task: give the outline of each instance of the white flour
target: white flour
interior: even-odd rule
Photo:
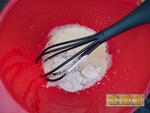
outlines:
[[[96,82],[101,80],[105,74],[107,70],[110,66],[111,62],[111,58],[107,51],[107,43],[104,43],[100,46],[89,55],[87,59],[86,59],[82,62],[76,67],[72,71],[72,72],[62,79],[56,82],[49,82],[47,83],[47,87],[57,86],[58,87],[70,92],[74,92],[88,88],[95,84]],[[59,27],[57,27],[50,31],[49,35],[48,36],[50,40],[49,41],[46,46],[47,47],[48,45],[55,44],[60,42],[78,38],[90,35],[96,33],[93,30],[83,26],[76,24],[72,24],[70,25],[66,25]],[[84,47],[86,46],[82,46],[73,50],[68,51],[57,56],[56,56],[50,60],[46,61],[48,62],[43,62],[43,68],[45,73],[46,73],[53,69],[69,58]],[[59,70],[57,71],[63,70],[70,66],[72,63],[73,62],[69,62],[69,63]],[[47,55],[44,59],[48,57],[50,55]]]

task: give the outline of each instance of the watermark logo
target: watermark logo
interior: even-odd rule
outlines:
[[[106,106],[144,106],[144,95],[142,94],[107,94],[106,97]]]

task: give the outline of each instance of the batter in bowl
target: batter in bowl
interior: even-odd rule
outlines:
[[[110,56],[107,50],[107,44],[106,42],[102,44],[97,48],[82,62],[72,70],[72,72],[67,75],[67,76],[60,80],[55,82],[48,82],[46,87],[53,87],[55,86],[70,92],[76,92],[80,90],[83,90],[90,87],[102,79],[110,66],[112,61],[111,60],[111,54]],[[46,45],[46,47],[50,45],[74,39],[79,38],[97,33],[95,31],[91,29],[84,26],[82,26],[78,24],[70,24],[68,25],[60,26],[53,29],[49,32],[48,36],[49,40]],[[43,68],[45,73],[49,72],[50,71],[68,59],[73,55],[84,47],[87,45],[85,45],[80,47],[79,47],[61,54],[56,56],[50,60],[43,62]],[[68,67],[73,63],[71,62],[70,62],[58,71],[63,70]],[[50,55],[48,55],[44,57],[43,60],[49,56]]]

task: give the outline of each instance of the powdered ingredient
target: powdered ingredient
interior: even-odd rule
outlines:
[[[56,86],[70,92],[76,92],[90,87],[96,83],[96,82],[101,80],[110,66],[111,64],[111,56],[108,54],[107,49],[107,43],[104,43],[95,50],[82,62],[76,67],[72,71],[72,72],[62,79],[56,82],[48,82],[46,87],[49,87]],[[69,40],[86,36],[96,33],[95,31],[86,27],[82,26],[78,24],[72,24],[70,25],[66,25],[54,28],[55,29],[51,30],[48,36],[50,40],[48,42],[46,46],[46,47],[52,44],[53,44]],[[78,51],[82,49],[82,48],[86,46],[84,46],[68,51],[56,56],[50,60],[46,61],[48,62],[43,62],[43,68],[45,72],[46,73],[53,69],[68,59],[72,56]],[[62,71],[67,68],[70,67],[73,61],[70,62],[59,70],[57,71]],[[48,54],[43,60],[49,56]],[[52,77],[54,76],[49,76]]]

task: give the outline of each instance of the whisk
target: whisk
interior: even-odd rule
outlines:
[[[119,21],[115,23],[107,28],[95,34],[88,36],[64,42],[59,43],[49,46],[43,50],[39,56],[37,58],[35,62],[37,64],[40,59],[42,59],[42,57],[49,54],[51,56],[49,56],[43,61],[45,62],[49,60],[55,56],[60,54],[62,53],[86,44],[89,44],[71,57],[55,68],[53,69],[49,72],[40,76],[44,78],[48,81],[53,82],[57,81],[63,78],[69,73],[82,61],[95,49],[101,44],[106,41],[121,33],[134,27],[138,26],[142,24],[149,23],[150,21],[150,0],[147,0],[139,6],[133,11],[128,15]],[[58,70],[68,63],[72,61],[73,59],[73,62],[70,67],[67,68],[61,71]],[[50,79],[50,75],[53,75],[52,79],[51,77]]]

